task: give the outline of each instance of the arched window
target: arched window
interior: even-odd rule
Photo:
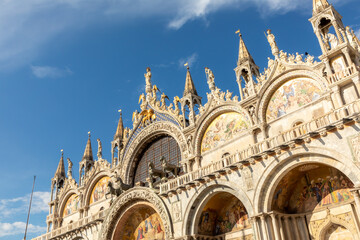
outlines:
[[[137,164],[135,171],[134,183],[140,182],[138,181],[146,182],[146,178],[148,178],[148,163],[153,162],[156,169],[161,169],[161,165],[160,160],[161,157],[165,157],[166,161],[176,165],[181,166],[179,164],[181,157],[180,149],[175,139],[171,137],[167,136],[163,136],[158,138],[149,144],[142,152],[139,157],[140,159]]]

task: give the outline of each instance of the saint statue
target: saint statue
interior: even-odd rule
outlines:
[[[72,177],[72,168],[73,164],[70,159],[71,158],[67,158],[68,164],[68,168],[67,175],[70,180]]]
[[[275,40],[275,36],[272,34],[270,29],[267,30],[267,34],[266,36],[269,43],[271,47],[272,53],[275,57],[277,57],[279,53],[279,49],[278,48]]]
[[[100,139],[99,138],[97,139],[98,145],[98,150],[97,155],[98,159],[102,159],[102,145]]]
[[[146,69],[146,73],[144,74],[146,85],[146,89],[144,90],[148,93],[151,93],[151,71],[150,67],[147,67]]]
[[[213,73],[209,68],[205,67],[205,72],[208,78],[208,81],[207,82],[209,86],[209,88],[211,91],[215,90],[215,85],[214,78],[215,78]]]

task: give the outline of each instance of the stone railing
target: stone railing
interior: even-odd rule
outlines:
[[[345,78],[354,74],[354,73],[359,71],[359,70],[355,65],[351,65],[343,70],[330,75],[327,78],[328,82],[330,85],[335,83]]]
[[[350,122],[357,116],[360,111],[360,100],[356,100],[356,101],[334,110],[322,116],[283,132],[276,136],[254,144],[242,150],[211,163],[198,169],[164,183],[159,184],[161,196],[166,196],[170,193],[175,192],[179,192],[209,178],[213,177],[217,174],[224,173],[232,169],[241,168],[243,164],[255,163],[255,160],[268,155],[276,153],[281,149],[285,149],[294,144],[309,140],[313,137],[317,137],[324,134],[340,125]]]
[[[88,216],[71,223],[68,223],[66,226],[55,229],[50,232],[49,232],[38,237],[31,239],[34,240],[46,240],[51,239],[55,237],[72,231],[73,230],[80,228],[87,225],[88,224],[94,222],[98,220],[102,221],[105,216],[106,216],[107,212],[107,210],[102,210],[104,211],[100,211],[95,214]]]

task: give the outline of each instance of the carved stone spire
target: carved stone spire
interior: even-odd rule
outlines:
[[[122,140],[123,138],[124,129],[122,117],[122,113],[121,110],[119,110],[120,116],[116,132],[114,136],[114,140],[118,140],[116,139]]]
[[[184,96],[185,96],[189,94],[196,95],[198,95],[190,73],[189,68],[188,66],[187,68],[186,79],[184,92],[183,95]]]
[[[88,133],[88,139],[84,153],[82,160],[94,161],[93,160],[93,156],[91,144],[91,140],[90,138],[91,136],[89,131]]]
[[[56,171],[54,177],[54,179],[58,180],[63,179],[65,179],[65,168],[64,164],[63,151],[61,151],[61,157]]]
[[[327,0],[313,0],[313,13],[314,15],[322,11],[329,6],[330,6],[330,5]]]
[[[249,61],[247,60],[253,61],[251,56],[243,40],[242,35],[243,34],[239,34],[239,50],[238,61],[237,65],[241,65],[244,61]]]

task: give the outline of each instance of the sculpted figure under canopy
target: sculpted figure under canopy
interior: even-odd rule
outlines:
[[[146,69],[146,73],[144,74],[146,85],[146,90],[147,94],[149,92],[151,92],[151,71],[150,67],[147,67]]]

